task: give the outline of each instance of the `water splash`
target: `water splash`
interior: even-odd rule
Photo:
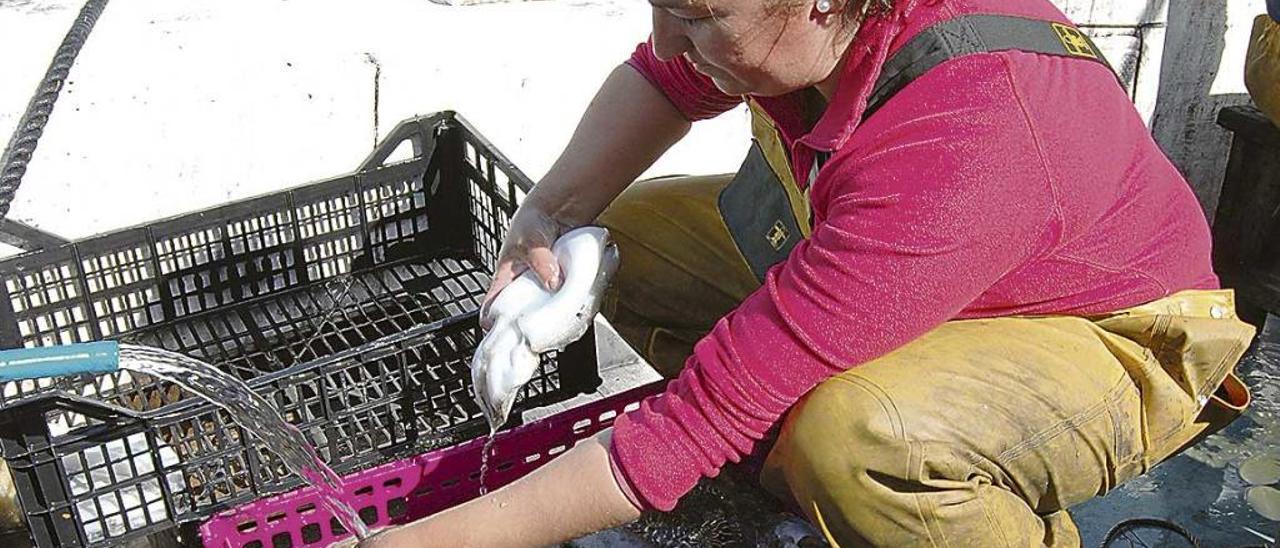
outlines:
[[[481,496],[486,495],[488,491],[487,487],[486,478],[489,467],[489,461],[491,454],[493,445],[496,439],[497,429],[492,427],[482,449],[482,454],[481,463],[478,480],[480,487],[479,492]]]
[[[227,411],[233,420],[252,436],[278,456],[289,470],[320,491],[322,500],[347,531],[353,531],[357,538],[367,538],[371,533],[352,507],[344,502],[341,478],[320,459],[314,448],[297,428],[284,420],[271,404],[242,381],[202,361],[180,354],[152,347],[120,344],[120,366],[124,369],[154,376],[174,383]]]

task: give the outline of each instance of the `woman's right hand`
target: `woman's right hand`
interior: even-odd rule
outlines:
[[[495,273],[480,309],[480,324],[485,331],[492,327],[492,319],[488,314],[490,305],[499,292],[528,269],[532,269],[548,290],[554,291],[559,288],[562,278],[558,262],[551,249],[557,238],[574,227],[556,219],[543,207],[526,198],[513,217],[506,236],[499,252]]]
[[[564,151],[525,199],[515,214],[498,256],[495,274],[481,307],[480,324],[486,331],[493,325],[488,313],[489,305],[498,293],[526,270],[532,268],[548,290],[558,290],[562,276],[551,248],[558,237],[576,227],[592,223],[611,202],[673,144],[688,132],[690,123],[657,88],[631,66],[624,63],[614,70],[593,99]]]

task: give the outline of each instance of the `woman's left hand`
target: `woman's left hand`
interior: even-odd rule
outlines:
[[[583,440],[559,457],[510,485],[459,506],[405,526],[386,531],[363,542],[359,546],[380,548],[457,547],[464,546],[487,547],[543,546],[565,542],[593,532],[625,524],[639,517],[640,512],[623,493],[614,478],[608,450],[612,430],[607,430],[596,436]]]

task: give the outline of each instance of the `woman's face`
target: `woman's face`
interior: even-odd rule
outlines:
[[[684,54],[698,71],[710,77],[721,91],[733,95],[775,96],[819,84],[831,76],[847,46],[852,33],[843,28],[840,10],[847,4],[839,0],[832,0],[833,7],[828,14],[819,14],[810,0],[650,0],[653,12],[653,42],[655,53],[660,59],[668,60]]]

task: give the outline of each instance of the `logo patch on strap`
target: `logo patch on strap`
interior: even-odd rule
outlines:
[[[789,237],[789,233],[781,220],[775,222],[765,236],[772,247],[776,250],[780,250]]]
[[[1093,48],[1088,40],[1080,30],[1074,27],[1055,22],[1050,24],[1069,54],[1074,56],[1098,59],[1098,54]]]

